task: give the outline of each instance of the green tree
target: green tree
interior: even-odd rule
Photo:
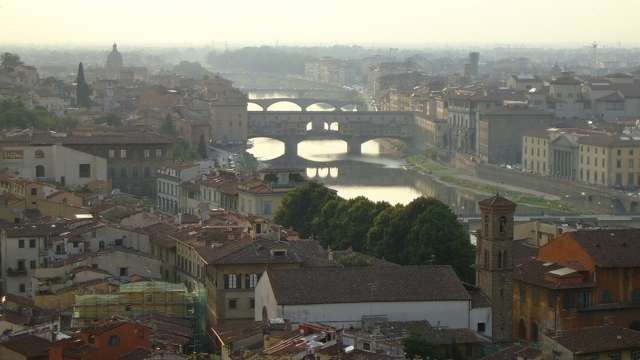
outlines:
[[[76,83],[76,102],[77,106],[82,107],[89,107],[91,102],[90,97],[90,93],[91,91],[86,81],[84,73],[83,64],[84,63],[80,62],[78,68]]]
[[[208,154],[207,153],[207,148],[204,136],[205,135],[201,134],[198,145],[198,152],[199,156],[203,159],[206,159]]]
[[[237,159],[236,165],[236,169],[241,173],[250,174],[255,172],[258,168],[258,160],[251,154],[247,152],[242,152]]]
[[[27,109],[23,102],[17,99],[8,98],[0,101],[0,128],[6,129],[15,128],[31,128],[53,130],[66,130],[77,126],[77,120],[67,117],[58,118],[50,114],[45,108],[39,107],[32,110]]]
[[[4,52],[0,57],[0,63],[2,67],[3,68],[8,69],[12,69],[24,63],[20,59],[19,55],[7,52]]]
[[[402,342],[406,358],[411,359],[435,359],[435,353],[433,347],[429,343],[424,335],[420,333],[414,332],[407,337],[402,340]]]
[[[300,233],[301,236],[307,238],[313,235],[313,221],[317,214],[318,209],[320,209],[329,201],[337,197],[335,192],[316,182],[311,181],[303,184],[285,195],[275,215],[275,222],[286,227],[291,227]]]

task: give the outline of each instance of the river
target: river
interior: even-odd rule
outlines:
[[[250,140],[252,147],[248,150],[259,160],[269,162],[272,166],[304,168],[308,178],[317,180],[336,190],[341,197],[348,198],[363,196],[373,201],[386,201],[392,204],[406,204],[421,195],[435,197],[448,204],[460,216],[474,216],[478,214],[477,202],[484,196],[451,187],[406,168],[404,160],[385,152],[380,143],[373,141],[362,144],[362,155],[348,155],[346,143],[338,140],[304,141],[298,144],[298,157],[293,160],[278,159],[284,154],[284,144],[280,141],[268,138],[255,138]],[[272,105],[268,110],[275,111],[292,111],[299,110],[295,104],[283,102]],[[292,97],[285,93],[275,93],[271,94],[263,94],[259,97],[249,93],[249,98],[281,98]],[[333,109],[317,105],[307,109],[311,111],[329,111]],[[255,105],[249,104],[248,111],[261,110]]]
[[[285,152],[285,145],[280,141],[268,138],[250,138],[251,147],[248,151],[254,155],[257,159],[268,163],[273,167],[299,168],[304,169],[308,178],[316,180],[337,191],[340,196],[348,199],[363,196],[373,201],[386,201],[392,204],[406,204],[421,196],[434,197],[449,205],[458,216],[473,217],[479,215],[478,202],[492,194],[482,194],[462,188],[447,185],[435,178],[409,169],[399,155],[384,150],[388,148],[375,140],[362,144],[361,155],[348,155],[346,142],[339,140],[314,140],[302,141],[298,145],[296,158],[282,156]],[[282,99],[295,97],[294,93],[264,91],[260,93],[249,93],[249,99],[277,98]],[[284,101],[269,106],[268,111],[301,111],[297,104]],[[540,215],[546,211],[520,204],[515,212],[519,215]],[[309,107],[306,111],[334,111],[330,105],[317,104]],[[262,111],[257,104],[248,103],[248,111]],[[345,111],[355,111],[355,109],[341,109]]]

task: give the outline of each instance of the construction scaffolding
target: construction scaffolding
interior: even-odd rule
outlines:
[[[98,294],[76,295],[72,321],[72,326],[80,328],[92,326],[96,320],[106,319],[115,316],[133,319],[140,316],[156,314],[186,319],[193,321],[194,336],[192,348],[187,350],[194,352],[202,352],[207,350],[206,315],[206,288],[199,287],[190,292],[184,284],[155,281],[143,281],[121,285],[117,294]]]

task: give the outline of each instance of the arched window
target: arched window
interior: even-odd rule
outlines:
[[[533,342],[538,342],[539,340],[539,327],[537,322],[535,321],[534,320],[531,324],[530,334],[532,343]]]
[[[506,230],[506,226],[507,220],[505,216],[501,216],[499,220],[499,231],[500,233],[504,233]]]
[[[41,150],[36,150],[34,156],[36,158],[37,158],[41,159],[45,157],[44,152]]]
[[[520,318],[518,328],[518,333],[519,339],[524,340],[528,339],[527,338],[527,330],[525,322],[522,318],[521,320]]]
[[[486,215],[484,217],[484,235],[487,236],[489,231],[489,217],[490,216]]]
[[[37,178],[41,178],[45,177],[45,169],[43,165],[38,165],[35,167],[36,177]]]

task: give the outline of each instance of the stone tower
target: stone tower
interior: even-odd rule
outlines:
[[[492,307],[492,337],[495,342],[503,342],[510,341],[512,332],[512,297],[513,252],[514,216],[516,204],[498,194],[493,197],[479,202],[481,217],[481,228],[477,237],[476,258],[476,285],[491,299]]]

